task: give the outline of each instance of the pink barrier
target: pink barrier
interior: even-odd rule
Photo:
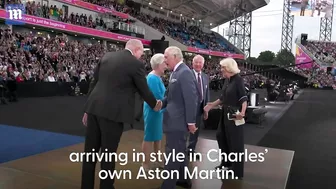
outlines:
[[[203,49],[201,49],[193,47],[189,47],[188,46],[187,51],[195,53],[204,54],[214,56],[225,57],[229,57],[237,59],[241,59],[244,60],[245,58],[246,57],[242,54],[236,54],[225,52],[214,51]]]
[[[297,44],[296,48],[295,63],[296,64],[306,63],[308,64],[297,65],[297,67],[304,68],[312,68],[313,62],[311,61],[313,61],[311,57],[309,57]]]
[[[55,0],[61,2],[75,6],[77,6],[86,9],[91,10],[96,12],[105,13],[110,13],[121,18],[128,19],[129,17],[129,15],[124,13],[119,12],[114,10],[103,7],[93,4],[84,1],[78,0]]]
[[[137,39],[141,40],[144,45],[149,46],[150,46],[151,41],[129,36],[114,33],[103,31],[98,30],[90,28],[74,25],[61,22],[55,21],[48,19],[37,17],[36,16],[24,15],[23,18],[24,22],[28,24],[59,30],[60,30],[87,35],[104,38],[106,39],[110,39],[118,41],[127,41],[130,39]],[[8,17],[5,10],[1,9],[0,12],[0,17],[4,19]]]

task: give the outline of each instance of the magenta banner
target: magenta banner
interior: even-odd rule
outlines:
[[[297,67],[302,68],[312,68],[313,63],[314,63],[311,57],[309,57],[297,44],[296,48],[295,63],[297,66]],[[301,64],[301,65],[297,65],[299,64]],[[304,64],[305,63],[307,64]]]
[[[103,13],[110,13],[121,18],[127,19],[128,18],[129,18],[128,14],[123,13],[110,9],[93,4],[79,0],[55,0],[61,2],[75,6],[79,7],[93,11]]]
[[[24,15],[22,18],[24,23],[53,29],[58,30],[68,31],[69,32],[98,37],[112,40],[121,41],[127,41],[130,39],[137,39],[141,40],[144,45],[148,46],[150,45],[150,41],[139,38],[123,35],[94,29],[65,23],[43,18],[28,15]],[[5,10],[1,9],[0,12],[0,17],[7,20],[7,16]]]
[[[240,59],[244,60],[245,59],[245,55],[241,54],[235,54],[227,52],[214,51],[203,49],[201,49],[193,47],[188,47],[187,51],[195,53],[204,54],[214,56],[224,57],[228,57],[236,59]]]

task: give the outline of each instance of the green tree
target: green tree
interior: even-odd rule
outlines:
[[[280,50],[277,54],[274,60],[273,59],[273,64],[280,66],[286,66],[290,65],[295,64],[295,57],[292,52],[289,51],[285,49],[281,50]]]
[[[257,58],[253,57],[248,57],[246,60],[246,62],[253,64],[253,63],[257,62]]]
[[[275,53],[271,51],[267,50],[267,51],[260,52],[259,57],[258,55],[258,60],[264,62],[271,62],[273,61],[275,57]]]

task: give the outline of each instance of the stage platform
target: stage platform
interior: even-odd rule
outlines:
[[[71,152],[82,152],[83,148],[83,143],[79,144],[20,159],[5,163],[0,165],[0,189],[79,189],[81,176],[81,163],[73,163],[68,159]],[[244,180],[226,180],[222,181],[218,179],[204,180],[198,179],[193,181],[193,189],[206,189],[204,188],[218,189],[285,189],[291,166],[294,154],[292,151],[268,148],[268,152],[265,156],[265,161],[261,163],[255,163],[249,162],[245,163],[245,175]],[[141,144],[143,136],[143,131],[135,130],[129,130],[124,133],[119,146],[119,152],[125,152],[132,153],[133,148],[139,152],[141,148]],[[217,149],[217,145],[216,141],[204,139],[200,139],[198,145],[197,151],[203,154],[203,162],[192,163],[192,166],[199,166],[200,169],[207,170],[212,170],[219,163],[207,161],[205,154],[211,149]],[[116,180],[115,189],[132,189],[136,188],[149,189],[159,187],[162,182],[159,180],[147,180],[141,179],[139,180],[134,179],[130,180]],[[139,163],[129,163],[124,166],[117,164],[117,170],[130,170],[136,175],[141,164]],[[256,153],[265,152],[265,148],[251,145],[246,145],[247,151]],[[96,180],[96,188],[98,188],[99,184],[97,175]],[[97,163],[97,173],[100,166]]]

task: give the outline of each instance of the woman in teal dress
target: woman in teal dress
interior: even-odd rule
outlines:
[[[162,126],[163,122],[163,110],[157,112],[152,109],[145,101],[143,107],[144,129],[144,140],[142,146],[143,153],[146,155],[146,158],[142,165],[145,170],[151,169],[149,162],[150,155],[154,147],[154,154],[161,150],[161,142],[163,134],[163,130]],[[147,81],[149,88],[154,95],[157,100],[163,100],[166,91],[165,87],[161,78],[164,74],[165,70],[167,67],[164,61],[164,54],[156,54],[151,58],[150,62],[152,70],[147,77]],[[155,161],[155,168],[160,167],[160,163]]]

